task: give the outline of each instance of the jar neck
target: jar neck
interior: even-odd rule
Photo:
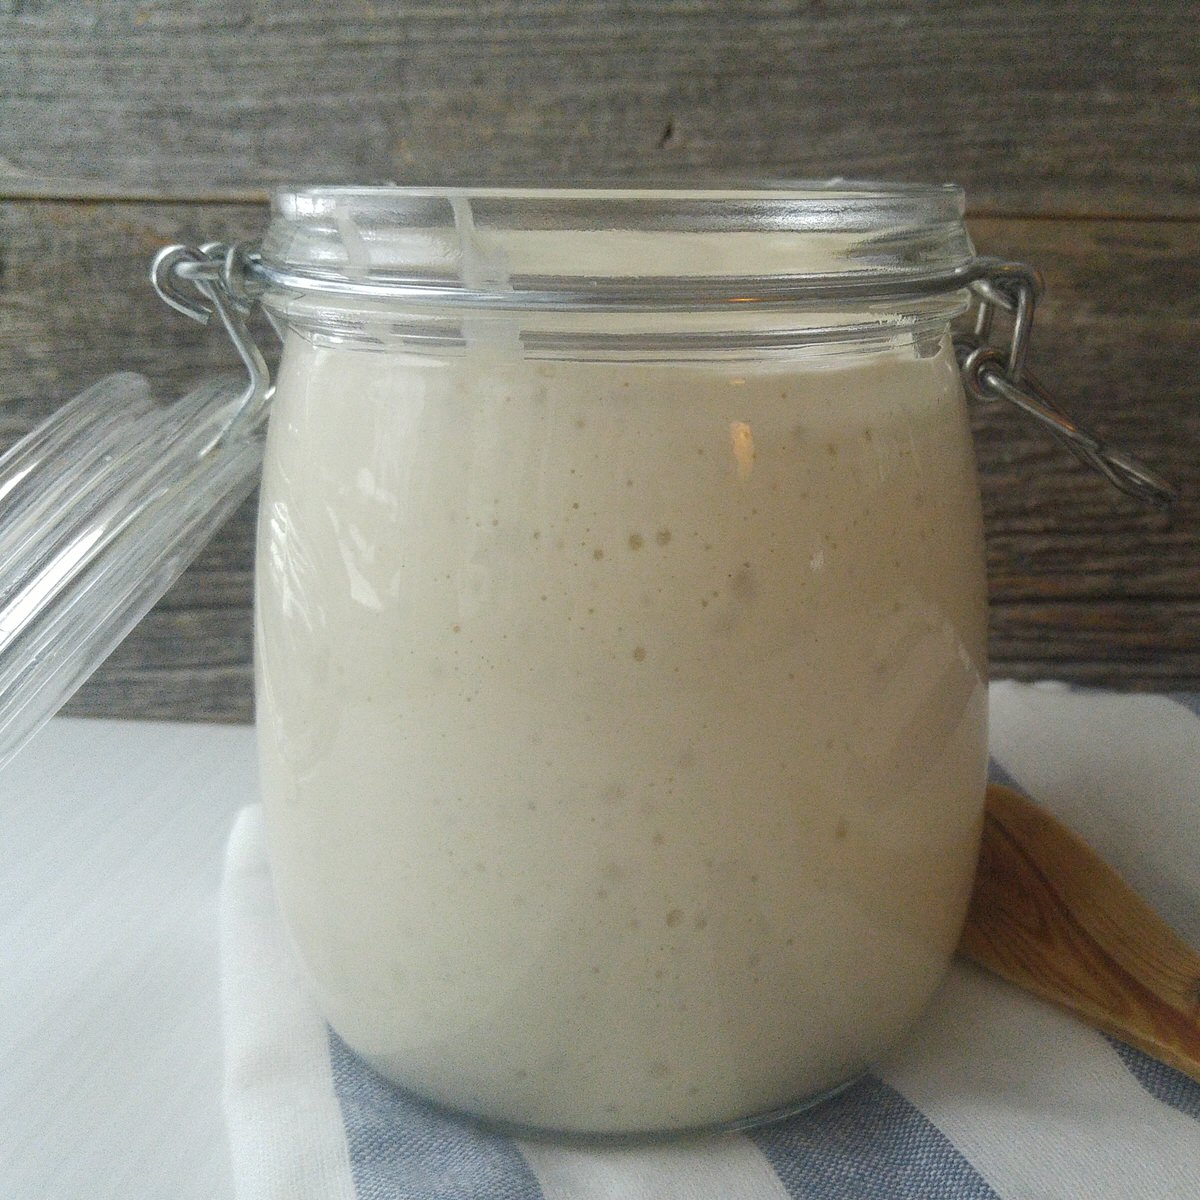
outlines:
[[[776,182],[728,188],[318,188],[280,192],[274,197],[272,220],[255,258],[262,286],[342,298],[425,305],[444,303],[490,309],[688,311],[748,303],[757,307],[916,297],[962,285],[955,274],[968,269],[975,253],[962,222],[963,194],[957,187],[831,181]]]
[[[797,306],[730,305],[721,309],[623,312],[490,310],[456,304],[443,306],[348,302],[344,299],[275,290],[264,295],[263,303],[277,324],[311,340],[340,345],[416,351],[482,346],[512,349],[535,356],[584,355],[648,355],[697,356],[764,353],[828,355],[841,352],[860,353],[938,340],[947,332],[950,321],[968,308],[969,294],[962,289],[902,302],[886,301]]]

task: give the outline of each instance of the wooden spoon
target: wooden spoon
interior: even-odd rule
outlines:
[[[1010,789],[992,783],[988,788],[984,835],[974,892],[959,949],[969,958],[1020,987],[1073,1012],[1088,1023],[1132,1045],[1200,1082],[1200,959],[1087,844],[1030,801]]]

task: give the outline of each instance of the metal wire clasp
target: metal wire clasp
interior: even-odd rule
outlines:
[[[966,392],[979,402],[1003,398],[1045,425],[1079,460],[1100,473],[1123,492],[1157,508],[1167,508],[1179,497],[1175,488],[1132,456],[1111,448],[1064,413],[1025,367],[1036,302],[1043,291],[1042,278],[1031,266],[994,259],[978,259],[970,286],[978,304],[972,333],[955,335],[955,346]],[[1012,317],[1007,349],[993,341],[995,318],[1000,311]]]
[[[983,256],[933,284],[934,291],[969,285],[978,304],[973,331],[955,335],[955,347],[966,391],[978,402],[1003,398],[1045,425],[1077,458],[1100,473],[1122,491],[1157,508],[1166,508],[1178,498],[1176,489],[1132,456],[1111,448],[1064,413],[1028,371],[1026,361],[1035,308],[1044,287],[1040,275],[1028,265]],[[248,371],[248,382],[223,436],[247,423],[254,427],[264,418],[272,390],[268,366],[248,329],[245,320],[262,288],[256,256],[246,245],[214,242],[197,247],[177,245],[164,248],[154,258],[150,277],[159,296],[172,308],[206,325],[215,311]],[[994,340],[995,318],[1000,311],[1012,317],[1007,347]]]
[[[180,313],[206,325],[216,313],[247,370],[248,380],[231,417],[220,436],[256,426],[264,419],[273,389],[268,366],[246,324],[246,319],[256,299],[248,284],[246,267],[249,253],[245,245],[214,242],[199,246],[175,245],[166,247],[153,258],[150,275],[155,290],[163,301]]]

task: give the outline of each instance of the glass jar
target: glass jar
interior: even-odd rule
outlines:
[[[965,910],[981,823],[985,764],[985,596],[980,511],[963,396],[1009,399],[1125,491],[1163,506],[1171,487],[1064,416],[1023,366],[1039,279],[1028,267],[973,257],[958,188],[830,183],[732,191],[324,189],[280,193],[262,246],[166,247],[151,278],[165,301],[199,321],[216,315],[242,356],[246,379],[209,381],[167,406],[135,375],[103,378],[0,458],[0,762],[9,757],[99,664],[257,482],[265,451],[256,585],[257,701],[270,858],[285,923],[324,1012],[347,1043],[391,1080],[450,1107],[513,1126],[603,1135],[731,1126],[809,1103],[852,1080],[914,1021],[947,967]],[[245,322],[260,300],[285,342],[276,386]],[[978,307],[973,333],[949,334],[969,291]],[[1013,316],[1008,345],[993,344],[996,313]]]
[[[325,1013],[343,1040],[390,1080],[452,1108],[509,1124],[595,1135],[726,1125],[808,1101],[852,1080],[911,1024],[941,980],[960,932],[978,848],[986,768],[985,587],[978,486],[949,322],[967,303],[962,289],[922,294],[920,280],[971,262],[958,189],[807,188],[752,192],[310,190],[281,196],[261,254],[272,284],[263,299],[285,338],[264,464],[256,582],[258,719],[270,857],[284,918]]]

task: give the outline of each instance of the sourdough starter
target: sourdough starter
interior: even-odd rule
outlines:
[[[271,858],[283,915],[325,1014],[349,1045],[389,1079],[444,1104],[497,1120],[573,1132],[661,1131],[730,1121],[810,1097],[855,1076],[914,1020],[944,972],[964,914],[980,828],[985,762],[985,599],[977,489],[960,387],[948,340],[922,358],[911,344],[794,360],[662,362],[523,360],[503,344],[437,355],[316,345],[291,332],[274,405],[262,498],[258,582],[259,715]]]

